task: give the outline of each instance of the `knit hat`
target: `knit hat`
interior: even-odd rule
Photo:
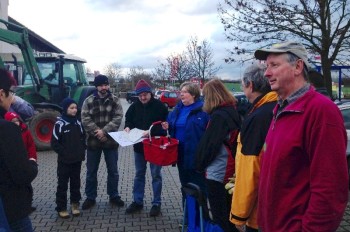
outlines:
[[[4,116],[5,120],[10,121],[11,121],[16,118],[20,120],[21,122],[20,116],[17,114],[13,112],[6,112],[6,114]]]
[[[152,90],[151,87],[145,80],[141,79],[141,81],[140,79],[136,85],[135,90],[135,91],[138,96],[141,93],[146,92],[150,92],[151,94]]]
[[[77,106],[77,104],[73,99],[69,98],[65,98],[62,102],[61,104],[62,106],[62,112],[63,114],[67,114],[67,110],[71,104],[76,104]]]
[[[94,83],[95,87],[99,86],[104,84],[109,85],[109,81],[107,76],[100,74],[101,75],[97,75],[94,80]]]

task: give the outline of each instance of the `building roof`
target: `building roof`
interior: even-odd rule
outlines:
[[[29,37],[29,41],[33,49],[40,52],[47,52],[62,53],[66,53],[60,49],[42,37],[37,34],[33,31],[28,28],[14,19],[12,17],[8,16],[8,22],[16,24],[22,27],[26,27],[28,31]],[[11,27],[11,24],[9,24],[9,29],[13,29]]]

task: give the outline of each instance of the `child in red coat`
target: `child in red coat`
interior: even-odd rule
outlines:
[[[31,159],[37,161],[37,154],[35,144],[31,133],[28,128],[28,127],[22,120],[19,115],[13,112],[7,112],[4,117],[5,119],[6,120],[12,122],[16,124],[21,128],[22,136],[23,141],[27,151],[28,157],[28,159]],[[36,208],[32,206],[31,208],[33,212],[34,210],[35,212]],[[30,186],[31,190],[32,191],[33,191],[32,186]]]

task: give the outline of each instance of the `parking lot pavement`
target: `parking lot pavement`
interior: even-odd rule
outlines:
[[[34,193],[34,200],[33,205],[38,208],[31,216],[32,222],[36,232],[45,231],[146,231],[180,231],[178,226],[181,221],[182,215],[180,187],[176,167],[164,167],[162,172],[163,176],[162,207],[161,205],[162,212],[160,216],[153,218],[149,217],[149,211],[151,207],[152,194],[151,185],[151,177],[148,169],[143,211],[133,215],[125,215],[126,206],[121,208],[113,207],[109,204],[109,199],[106,190],[106,183],[107,173],[105,163],[103,157],[101,160],[98,178],[98,194],[96,206],[90,210],[81,211],[81,216],[68,219],[64,219],[58,218],[55,208],[55,194],[57,186],[56,172],[57,162],[57,156],[53,151],[48,152],[39,152],[38,156],[39,164],[39,174],[33,183]],[[129,205],[132,201],[132,190],[134,173],[134,169],[132,147],[119,148],[119,161],[118,161],[120,177],[119,183],[119,191],[122,199]],[[82,166],[81,180],[82,180],[82,203],[85,198],[84,194],[86,170],[85,161]]]
[[[78,232],[123,231],[165,232],[180,231],[178,226],[181,221],[182,215],[180,185],[176,167],[164,167],[162,172],[163,176],[162,207],[162,212],[160,216],[153,218],[149,217],[149,211],[151,207],[152,194],[151,185],[151,178],[148,167],[147,172],[144,205],[144,209],[139,213],[132,215],[126,215],[125,210],[127,206],[121,208],[113,207],[109,204],[109,200],[106,190],[106,185],[107,173],[105,163],[102,157],[98,174],[98,190],[97,205],[90,210],[81,211],[81,216],[67,219],[62,219],[58,217],[55,208],[55,196],[57,185],[56,169],[57,167],[57,155],[52,151],[38,152],[39,174],[33,183],[34,193],[34,199],[33,204],[38,209],[30,215],[35,232],[48,231],[74,231]],[[132,147],[119,147],[119,162],[118,160],[120,178],[119,181],[119,191],[122,199],[129,205],[132,201],[132,192],[134,172],[133,153]],[[350,205],[348,204],[342,223],[337,231],[350,231]],[[86,170],[85,162],[83,162],[81,175],[82,185],[81,191],[82,195],[82,203],[85,198],[84,194]],[[123,107],[125,112],[128,106],[124,98],[122,101]]]

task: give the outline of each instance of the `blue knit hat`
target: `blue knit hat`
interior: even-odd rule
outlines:
[[[62,112],[63,114],[67,114],[67,111],[68,107],[72,104],[76,104],[77,106],[77,103],[72,99],[68,97],[69,98],[65,98],[62,102],[61,104],[62,106]]]
[[[135,91],[138,96],[141,93],[146,92],[150,92],[151,94],[152,90],[151,87],[145,80],[141,79],[141,81],[140,79],[136,85],[135,90]]]
[[[99,86],[104,84],[109,85],[109,81],[107,76],[100,74],[101,75],[97,75],[94,80],[94,83],[95,87]]]

